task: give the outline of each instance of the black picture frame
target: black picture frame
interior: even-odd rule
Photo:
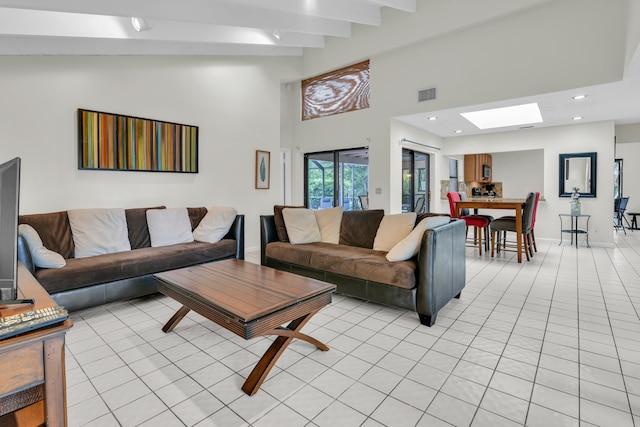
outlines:
[[[78,137],[78,170],[138,171],[147,172],[198,173],[199,168],[198,145],[199,128],[196,126],[98,111],[77,109]]]
[[[596,198],[597,168],[597,152],[584,152],[582,153],[567,153],[559,155],[559,197],[570,197],[573,192],[573,187],[578,187],[581,198]],[[576,174],[581,178],[577,181],[573,178]],[[575,169],[579,162],[580,169]],[[588,161],[584,162],[585,158]]]

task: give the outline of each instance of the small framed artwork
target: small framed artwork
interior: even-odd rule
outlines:
[[[264,151],[256,150],[256,162],[255,185],[255,189],[270,189],[270,152]]]

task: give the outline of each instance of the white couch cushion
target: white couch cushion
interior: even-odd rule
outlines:
[[[340,233],[343,211],[344,210],[343,206],[338,206],[338,207],[316,210],[314,212],[320,233],[322,242],[338,244],[339,243]]]
[[[166,209],[153,209],[147,210],[146,214],[152,248],[176,244],[193,242],[194,240],[187,208],[168,208]]]
[[[132,250],[128,238],[128,231],[125,213],[124,209],[118,208],[112,208],[110,209],[75,209],[67,211],[72,233],[75,250],[74,257],[80,258],[109,253],[127,251]]]
[[[41,239],[37,231],[29,225],[25,224],[20,224],[18,228],[19,235],[24,238],[29,248],[34,265],[39,268],[60,268],[66,266],[66,260],[58,253],[50,250],[44,247]]]
[[[383,218],[378,228],[374,241],[373,250],[388,251],[396,245],[400,241],[406,237],[413,229],[415,224],[416,216],[416,212],[411,212],[409,213],[386,215]]]
[[[282,212],[285,225],[289,239],[292,244],[300,244],[317,242],[321,242],[321,236],[316,217],[313,210],[297,208],[284,208]]]
[[[237,215],[237,211],[232,207],[211,207],[193,232],[193,236],[194,240],[202,242],[214,243],[220,241],[229,231]]]
[[[408,260],[418,254],[424,232],[428,229],[431,229],[441,225],[447,224],[450,220],[450,216],[434,216],[425,218],[417,224],[415,228],[402,240],[395,245],[386,255],[387,260],[392,262]]]

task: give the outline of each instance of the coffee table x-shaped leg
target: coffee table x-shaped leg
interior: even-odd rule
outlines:
[[[242,389],[245,393],[251,396],[257,392],[279,358],[285,350],[294,339],[300,339],[308,342],[314,345],[319,349],[323,351],[328,351],[329,347],[315,338],[301,332],[301,330],[306,324],[320,309],[316,309],[291,321],[286,327],[279,326],[265,331],[255,336],[276,335],[278,336],[257,363],[252,371],[243,384]],[[191,309],[183,305],[161,329],[166,333],[171,332],[175,327],[188,313]]]

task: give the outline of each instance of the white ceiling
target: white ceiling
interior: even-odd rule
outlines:
[[[416,0],[146,0],[0,0],[0,54],[67,55],[81,54],[90,55],[186,55],[302,55],[304,48],[323,48],[326,36],[351,37],[351,24],[381,26],[381,8],[386,7],[410,13],[416,11]],[[131,17],[144,18],[151,27],[148,31],[136,32],[131,25]],[[281,41],[273,37],[274,31],[280,32]]]
[[[428,37],[452,31],[464,25],[470,25],[542,3],[549,0],[524,0],[501,7],[486,6],[468,16],[451,13],[446,3],[420,0],[124,0],[0,0],[0,55],[231,55],[302,56],[305,49],[323,49],[326,37],[351,38],[354,25],[383,28],[384,9],[393,9],[409,21],[416,10],[417,1],[426,8],[430,21]],[[538,102],[544,122],[534,127],[575,124],[571,117],[582,116],[582,122],[613,120],[618,124],[640,123],[640,61],[637,54],[622,81],[608,84],[479,105],[410,115],[398,119],[442,137],[515,130],[521,127],[496,129],[481,131],[460,116],[461,112],[534,102]],[[143,17],[151,27],[148,31],[136,32],[131,25],[131,17]],[[373,45],[370,52],[358,52],[358,58],[376,54]],[[587,94],[587,98],[579,102],[570,98],[577,94]],[[273,35],[276,30],[282,36],[278,41]],[[427,116],[437,116],[439,120],[429,121]],[[458,129],[462,130],[461,135],[453,132]]]
[[[442,137],[451,137],[512,131],[523,129],[567,125],[582,123],[613,120],[616,125],[640,123],[640,73],[629,71],[622,81],[515,99],[510,99],[489,103],[409,115],[395,118],[401,121]],[[533,125],[524,125],[482,130],[477,128],[463,117],[460,113],[532,103],[537,101],[544,121]],[[577,95],[587,95],[586,99],[578,100],[572,99]],[[582,117],[582,120],[573,120],[574,117]],[[429,117],[436,117],[436,120],[429,120]],[[462,130],[461,134],[455,131]]]

